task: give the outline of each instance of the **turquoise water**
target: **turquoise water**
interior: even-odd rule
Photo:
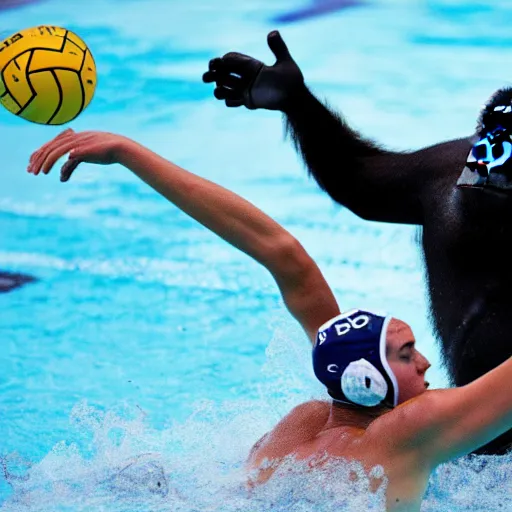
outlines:
[[[372,499],[361,489],[343,486],[343,501],[297,479],[295,494],[282,482],[250,502],[239,489],[243,478],[240,466],[251,445],[295,404],[313,397],[325,397],[310,370],[308,341],[289,318],[267,271],[183,215],[122,168],[83,166],[68,184],[60,184],[57,174],[37,178],[24,173],[30,153],[62,129],[28,124],[3,111],[0,118],[3,181],[0,190],[0,269],[34,274],[40,281],[0,297],[0,454],[4,471],[0,473],[0,510],[127,510],[226,510],[367,510]],[[412,324],[420,348],[433,363],[429,379],[433,386],[447,386],[427,319],[423,270],[415,244],[416,228],[366,222],[333,204],[309,179],[284,136],[278,113],[225,108],[200,79],[209,59],[234,49],[272,62],[265,40],[268,30],[279,28],[314,91],[342,110],[355,127],[392,148],[408,149],[472,133],[478,110],[494,90],[510,82],[512,6],[506,0],[483,2],[376,0],[361,7],[287,25],[277,25],[270,20],[307,2],[275,0],[237,2],[90,0],[86,9],[68,1],[50,1],[0,14],[2,34],[43,23],[66,26],[81,35],[91,46],[99,71],[98,91],[88,110],[69,126],[77,130],[99,129],[128,135],[186,168],[219,183],[248,198],[292,232],[315,258],[332,286],[342,308],[365,307],[388,310]],[[481,459],[442,466],[432,479],[422,510],[512,510],[510,459]]]

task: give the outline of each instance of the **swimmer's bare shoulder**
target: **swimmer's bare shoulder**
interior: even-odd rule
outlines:
[[[399,407],[376,419],[366,430],[355,428],[340,428],[324,429],[329,418],[331,403],[326,401],[314,400],[297,406],[277,424],[275,428],[266,434],[255,443],[249,455],[246,465],[247,469],[254,472],[248,482],[249,487],[266,482],[272,475],[283,458],[292,454],[299,459],[327,455],[358,461],[369,470],[379,464],[383,467],[389,482],[388,489],[395,504],[387,509],[399,511],[402,504],[408,507],[408,512],[414,509],[414,502],[421,499],[426,486],[431,469],[421,463],[421,451],[412,448],[412,444],[404,443],[404,432],[413,429],[414,419],[424,405],[410,400],[405,407]],[[264,461],[273,461],[272,467],[265,467]],[[410,424],[401,432],[404,421]]]
[[[248,469],[254,469],[259,467],[265,459],[272,460],[281,459],[294,452],[305,443],[312,440],[323,428],[327,422],[330,412],[330,405],[328,401],[320,400],[311,400],[295,407],[269,432],[264,435],[255,443],[250,452],[246,465]],[[259,473],[257,479],[258,483],[266,482],[274,470],[264,470]]]

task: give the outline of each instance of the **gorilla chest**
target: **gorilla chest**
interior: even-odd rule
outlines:
[[[468,316],[477,307],[479,322],[490,322],[494,330],[507,326],[512,328],[512,247],[512,209],[506,201],[492,202],[493,196],[471,195],[465,196],[457,193],[450,196],[440,197],[431,205],[432,209],[426,213],[422,240],[426,266],[431,304],[437,328],[443,339],[451,338]]]
[[[469,279],[492,279],[493,275],[503,280],[512,279],[512,201],[492,194],[479,191],[463,191],[456,189],[434,202],[432,210],[426,213],[423,235],[423,247],[429,273],[431,277],[437,273],[449,272],[452,278]]]

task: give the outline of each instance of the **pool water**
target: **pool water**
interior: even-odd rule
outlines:
[[[251,445],[294,405],[325,394],[312,375],[309,343],[285,310],[273,280],[264,269],[188,218],[121,167],[81,166],[68,184],[60,184],[57,173],[36,178],[25,172],[30,153],[63,129],[32,125],[3,111],[0,117],[3,180],[0,190],[0,270],[34,275],[38,280],[10,293],[0,294],[0,511],[96,510],[253,511],[276,510],[378,510],[381,498],[353,485],[327,499],[326,489],[298,474],[291,484],[274,484],[249,501],[242,491],[242,463]],[[427,318],[424,277],[414,227],[366,222],[337,206],[310,181],[289,143],[283,140],[283,127],[278,113],[225,108],[201,80],[209,59],[235,49],[272,63],[265,34],[278,27],[315,93],[341,109],[356,128],[393,149],[410,149],[472,133],[481,104],[510,78],[512,7],[509,2],[378,0],[285,24],[291,13],[309,7],[298,0],[252,0],[244,2],[90,0],[86,7],[64,0],[50,0],[1,13],[0,33],[7,35],[21,28],[45,23],[69,27],[89,43],[99,72],[97,93],[88,110],[69,126],[76,130],[104,130],[129,136],[171,160],[248,198],[293,233],[317,261],[344,309],[365,307],[389,311],[412,324],[420,350],[433,362],[428,379],[435,388],[448,385]],[[512,510],[511,458],[463,460],[440,467],[432,477],[422,511]]]

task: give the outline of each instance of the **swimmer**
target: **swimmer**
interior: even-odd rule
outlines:
[[[330,396],[329,400],[313,400],[297,406],[253,446],[247,461],[248,488],[265,483],[285,457],[325,459],[325,455],[360,462],[369,473],[376,466],[381,465],[388,480],[386,499],[388,512],[418,511],[430,474],[437,465],[470,453],[512,427],[512,394],[507,391],[512,375],[512,358],[467,385],[458,388],[431,390],[424,377],[431,363],[417,350],[415,338],[408,324],[391,316],[355,309],[341,313],[334,295],[318,267],[299,242],[287,231],[252,204],[221,186],[187,171],[128,138],[114,134],[94,131],[77,133],[68,129],[33,153],[27,171],[35,175],[49,173],[59,158],[70,153],[61,170],[61,181],[67,181],[80,163],[121,164],[184,212],[265,267],[276,281],[287,309],[303,328],[312,345],[312,360],[315,374]]]
[[[214,95],[229,107],[261,108],[283,112],[294,145],[317,183],[335,201],[367,220],[419,225],[423,227],[421,237],[426,267],[431,313],[436,336],[441,341],[442,354],[452,385],[461,386],[470,383],[512,356],[512,344],[508,341],[512,327],[512,245],[509,241],[512,237],[512,115],[512,88],[500,90],[492,96],[482,111],[473,135],[414,151],[398,152],[385,149],[355,132],[340,114],[323,105],[306,86],[302,72],[290,54],[278,31],[268,34],[268,43],[277,60],[271,67],[249,56],[233,52],[211,60],[202,80],[215,84]],[[512,430],[479,450],[478,453],[503,454],[512,446]]]

